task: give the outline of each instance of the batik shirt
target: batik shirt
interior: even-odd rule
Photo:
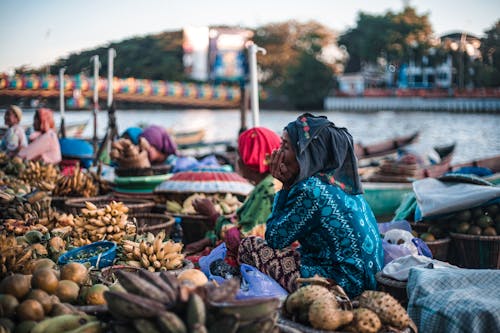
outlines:
[[[367,289],[376,289],[376,283],[375,274],[382,269],[383,261],[383,249],[375,218],[369,206],[362,195],[350,195],[345,193],[338,184],[317,175],[305,179],[296,184],[289,190],[281,190],[276,194],[272,213],[267,222],[265,238],[267,242],[271,247],[280,249],[290,245],[297,239],[300,243],[301,266],[300,271],[302,277],[311,277],[317,274],[324,277],[334,279],[346,292],[351,297],[355,297]]]
[[[27,139],[23,128],[18,123],[8,128],[0,144],[0,149],[3,151],[10,152],[15,151],[20,148],[27,146]]]

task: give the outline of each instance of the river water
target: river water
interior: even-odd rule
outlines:
[[[450,144],[456,142],[456,148],[452,163],[457,163],[500,154],[500,114],[476,114],[441,112],[410,112],[406,111],[352,112],[323,111],[313,113],[324,115],[338,126],[347,127],[356,142],[368,144],[419,131],[420,135],[419,141],[414,146],[417,151],[426,151],[431,150],[433,146]],[[178,131],[188,131],[202,128],[206,130],[205,141],[236,140],[240,124],[240,110],[152,110],[117,110],[116,116],[119,133],[130,126],[157,124]],[[301,112],[295,111],[260,110],[260,125],[267,127],[279,133],[287,123],[295,119]],[[88,124],[83,134],[84,137],[91,137],[93,133],[92,116],[90,111],[65,111],[65,123],[69,124],[88,120]],[[100,111],[98,115],[98,137],[104,136],[108,120],[107,112]],[[33,110],[25,110],[22,124],[31,124],[33,117]],[[247,127],[251,127],[253,123],[252,114],[248,111],[247,118]],[[56,111],[55,116],[56,124],[60,123],[60,115]],[[3,109],[0,113],[3,119]]]

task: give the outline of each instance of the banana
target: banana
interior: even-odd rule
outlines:
[[[160,288],[146,280],[132,273],[121,270],[116,273],[120,283],[127,291],[141,296],[148,297],[159,302],[166,304],[171,303],[170,297],[163,292]]]
[[[158,275],[145,270],[139,270],[139,276],[143,279],[153,284],[164,292],[170,302],[165,302],[168,308],[176,304],[177,298],[177,290],[173,289],[171,285],[167,283]]]
[[[160,277],[178,294],[179,282],[177,278],[174,274],[164,271],[160,273]]]
[[[85,315],[67,314],[45,319],[34,326],[30,332],[33,333],[57,332],[61,332],[74,329],[88,323],[96,320],[96,317]]]
[[[156,324],[152,321],[146,319],[140,318],[141,319],[136,319],[132,322],[136,330],[140,333],[161,333]]]
[[[88,210],[94,211],[98,209],[96,205],[89,201],[87,201],[86,200],[85,205]]]
[[[100,333],[104,332],[103,329],[102,325],[100,321],[94,321],[86,324],[75,329],[64,332],[67,333]]]
[[[187,333],[187,329],[184,323],[176,314],[172,312],[164,311],[157,317],[157,322],[160,327],[162,332],[169,333]]]
[[[194,292],[190,294],[187,307],[187,317],[186,319],[189,330],[191,332],[194,330],[195,326],[200,325],[204,326],[206,321],[206,310],[204,302],[202,298]]]
[[[129,293],[107,291],[103,294],[108,304],[108,308],[112,315],[118,319],[152,318],[157,316],[166,310],[164,305],[160,302],[154,300],[147,297],[144,297]]]

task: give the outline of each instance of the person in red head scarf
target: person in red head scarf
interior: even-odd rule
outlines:
[[[270,175],[268,162],[272,152],[280,147],[280,138],[275,132],[263,127],[257,127],[246,130],[239,136],[238,145],[239,157],[237,163],[237,171],[255,186],[243,204],[231,218],[219,214],[209,199],[199,199],[192,204],[200,214],[210,217],[213,230],[208,232],[205,238],[186,246],[186,253],[195,253],[208,246],[214,246],[218,240],[226,241],[227,257],[230,262],[235,263],[240,239],[249,235],[264,236],[265,230],[265,223],[271,211],[275,194],[281,187],[281,183]]]
[[[20,151],[18,155],[22,158],[29,160],[41,160],[46,163],[56,164],[60,162],[62,159],[60,146],[57,134],[55,128],[55,124],[52,110],[45,108],[40,108],[35,112],[34,119],[34,126],[35,132],[30,137],[31,143]]]

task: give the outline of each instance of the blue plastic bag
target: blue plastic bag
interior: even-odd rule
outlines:
[[[199,260],[199,265],[202,272],[210,279],[211,274],[210,269],[210,264],[214,261],[220,259],[224,259],[227,251],[225,243],[221,243],[220,245],[215,248],[206,256],[201,257]],[[219,282],[218,278],[217,280],[216,278],[217,282]]]
[[[286,298],[288,292],[277,282],[269,276],[261,272],[256,268],[250,265],[242,264],[240,268],[242,279],[242,285],[236,296],[236,299],[243,299],[265,297],[271,297]]]

